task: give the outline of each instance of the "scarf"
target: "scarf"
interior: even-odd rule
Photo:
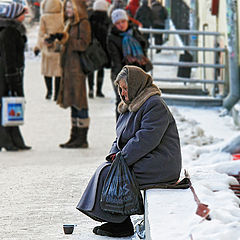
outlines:
[[[123,35],[122,44],[123,55],[127,62],[128,63],[132,63],[137,62],[141,65],[142,64],[142,60],[144,56],[144,54],[141,46],[139,42],[133,37],[133,33],[132,29],[129,30],[120,34],[122,37]]]

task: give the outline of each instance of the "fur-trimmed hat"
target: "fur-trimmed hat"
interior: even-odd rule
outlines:
[[[117,21],[122,20],[127,20],[128,22],[128,16],[126,11],[122,9],[116,9],[112,12],[111,16],[112,22],[114,25]]]
[[[108,11],[109,3],[105,0],[96,0],[93,5],[93,10],[96,11],[106,11],[106,12]]]
[[[25,9],[23,5],[18,3],[13,2],[8,4],[7,4],[3,10],[0,15],[1,17],[14,19],[25,13]]]

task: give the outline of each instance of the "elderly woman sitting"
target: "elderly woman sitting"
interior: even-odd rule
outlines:
[[[118,237],[130,236],[134,234],[133,226],[129,216],[115,215],[102,210],[100,206],[101,193],[105,178],[117,153],[122,155],[130,169],[133,170],[140,189],[147,189],[157,184],[168,183],[176,183],[179,179],[181,168],[181,152],[178,132],[175,121],[167,106],[161,97],[161,93],[157,86],[153,85],[151,76],[138,67],[134,66],[125,66],[118,75],[115,82],[118,88],[121,101],[118,107],[120,114],[116,128],[116,139],[113,143],[109,154],[106,158],[107,162],[103,163],[97,170],[88,185],[76,209],[81,211],[95,220],[108,223],[93,228],[93,232],[98,235]]]

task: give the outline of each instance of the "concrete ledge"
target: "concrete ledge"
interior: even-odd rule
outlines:
[[[151,189],[146,191],[145,202],[145,228],[146,240],[157,240],[161,239],[166,240],[178,240],[182,239],[184,240],[189,239],[189,228],[191,221],[195,214],[197,208],[197,204],[194,200],[193,195],[190,189]],[[184,219],[184,221],[181,220]]]

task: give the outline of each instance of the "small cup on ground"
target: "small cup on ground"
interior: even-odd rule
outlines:
[[[64,233],[67,234],[72,234],[74,229],[74,226],[76,225],[72,224],[64,224],[63,227]]]

